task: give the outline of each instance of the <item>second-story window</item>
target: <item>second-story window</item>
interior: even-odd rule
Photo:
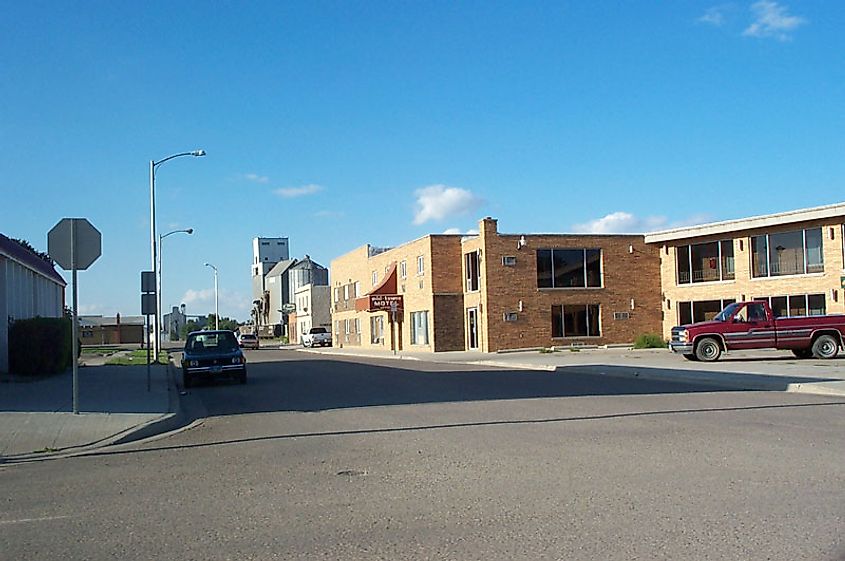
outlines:
[[[809,229],[751,237],[752,263],[752,276],[756,278],[761,277],[782,276],[823,272],[824,268],[821,227]]]
[[[376,286],[378,277],[377,271],[372,271],[372,286]]]
[[[722,240],[713,242],[676,246],[677,284],[684,284],[730,280],[735,279],[734,255],[733,240]]]
[[[479,291],[479,260],[478,251],[476,251],[465,254],[465,281],[466,279],[465,287],[467,292]]]
[[[355,298],[361,297],[360,296],[360,282],[358,281],[356,281],[354,285],[354,292]]]
[[[601,249],[538,249],[537,253],[537,288],[572,288],[601,287]]]
[[[417,272],[418,276],[423,274],[425,269],[424,266],[424,256],[420,255],[417,259]]]
[[[348,285],[344,285],[344,300],[349,300],[349,285],[347,284]]]
[[[404,260],[400,262],[400,278],[404,279],[407,278],[407,264],[405,260]]]

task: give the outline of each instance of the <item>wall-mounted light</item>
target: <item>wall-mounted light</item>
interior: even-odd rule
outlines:
[[[837,301],[838,294],[836,289],[832,288],[830,291],[830,296],[832,301],[835,302]]]
[[[829,236],[831,240],[834,240],[835,238],[835,230],[832,226],[830,229],[829,227]]]
[[[741,239],[739,241],[739,251],[743,251],[744,249],[744,241],[745,240]]]
[[[521,299],[518,303],[518,310],[519,312],[523,312],[524,308],[524,305],[522,300]]]
[[[667,307],[667,309],[671,309],[671,300],[667,299],[666,301]]]
[[[630,244],[628,250],[629,254],[633,254],[634,249],[632,244]]]
[[[746,301],[746,296],[745,294],[741,294],[740,297],[740,301]]]
[[[635,300],[632,298],[630,301],[630,309],[633,310],[634,310],[635,306]]]
[[[527,245],[527,244],[524,234],[522,237],[521,235],[517,243],[517,248],[518,250]]]

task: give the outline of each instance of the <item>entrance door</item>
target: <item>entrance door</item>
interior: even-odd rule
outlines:
[[[467,349],[472,350],[478,348],[478,308],[471,308],[467,310],[467,324],[468,328],[467,339]]]

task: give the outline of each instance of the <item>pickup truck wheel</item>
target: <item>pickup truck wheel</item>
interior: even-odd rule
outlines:
[[[806,359],[811,358],[813,354],[812,349],[793,349],[792,352],[794,356],[800,359]]]
[[[721,347],[716,339],[707,337],[701,340],[695,347],[695,355],[698,360],[705,362],[717,361],[721,354]]]
[[[817,358],[822,359],[829,359],[833,358],[837,355],[839,348],[838,342],[832,335],[821,335],[813,342],[812,349],[812,355]]]

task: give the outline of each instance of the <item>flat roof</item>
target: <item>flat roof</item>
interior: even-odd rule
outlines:
[[[693,226],[677,228],[649,233],[645,235],[645,243],[658,243],[689,238],[701,237],[769,227],[835,217],[845,217],[845,202],[828,205],[765,215],[716,222]]]

